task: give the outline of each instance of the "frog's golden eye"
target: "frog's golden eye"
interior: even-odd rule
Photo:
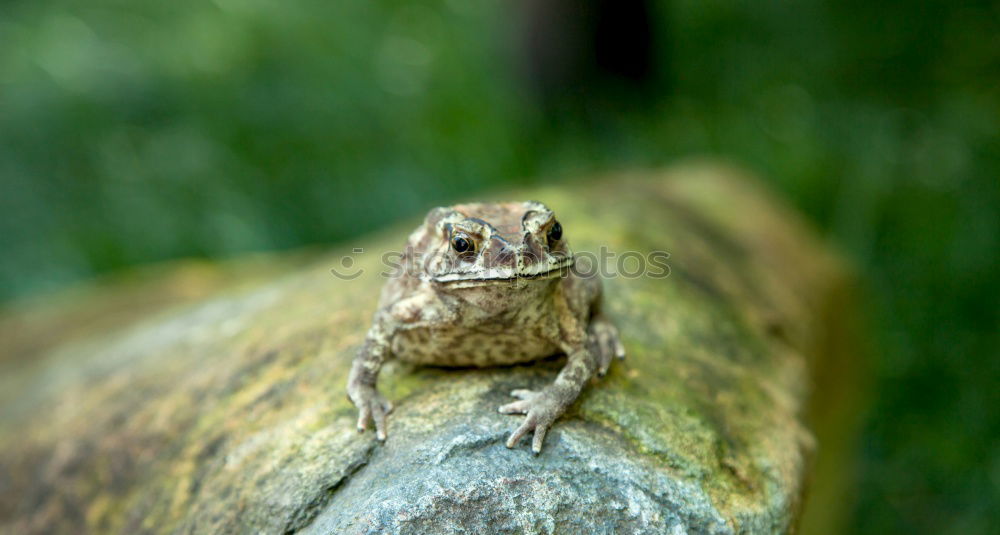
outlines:
[[[451,240],[451,246],[458,254],[468,254],[474,251],[475,245],[473,241],[468,237],[462,234],[455,234]]]
[[[556,220],[549,229],[547,235],[548,240],[550,244],[560,240],[563,234],[563,230],[561,224]]]

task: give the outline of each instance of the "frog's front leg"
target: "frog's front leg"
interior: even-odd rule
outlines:
[[[598,358],[597,374],[601,377],[605,375],[614,357],[622,361],[625,357],[625,350],[616,327],[607,317],[598,312],[593,317],[588,328],[588,343],[591,350]]]
[[[377,319],[367,333],[365,343],[354,360],[349,376],[347,387],[348,397],[359,410],[357,426],[359,432],[366,431],[369,420],[374,420],[377,440],[384,441],[386,437],[386,416],[392,409],[392,404],[379,393],[376,387],[377,378],[382,365],[391,355],[390,345],[394,331],[388,322]]]
[[[499,412],[506,414],[527,414],[524,422],[508,438],[506,446],[511,449],[528,431],[533,431],[532,450],[536,453],[540,452],[547,430],[560,415],[574,402],[597,368],[597,358],[583,342],[564,348],[568,356],[566,364],[552,384],[538,392],[520,389],[512,391],[511,395],[520,400],[499,407]]]
[[[583,304],[578,303],[577,307],[584,310],[586,317],[590,317],[587,329],[588,343],[591,350],[597,356],[598,364],[597,372],[599,376],[604,376],[614,358],[621,360],[625,358],[625,351],[617,328],[603,312],[603,288],[600,280],[596,278],[589,278],[572,281],[585,289],[581,292],[589,301]]]
[[[392,409],[392,404],[377,391],[376,384],[378,374],[384,362],[393,356],[391,350],[393,336],[402,329],[422,324],[446,324],[455,320],[455,313],[438,299],[435,294],[424,284],[408,298],[398,300],[391,306],[376,313],[372,326],[367,333],[364,345],[354,360],[347,384],[348,398],[359,408],[359,416],[357,424],[359,432],[366,430],[370,419],[375,422],[376,436],[379,440],[386,440],[386,416]]]

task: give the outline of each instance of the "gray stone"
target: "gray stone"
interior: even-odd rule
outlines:
[[[219,265],[182,264],[9,308],[0,318],[0,533],[222,533],[775,533],[795,530],[815,441],[804,423],[811,360],[839,335],[836,318],[844,314],[844,269],[796,219],[739,172],[713,165],[688,165],[663,173],[611,177],[577,187],[553,187],[512,193],[507,198],[537,198],[554,207],[576,251],[668,251],[669,277],[609,277],[606,286],[608,312],[619,324],[629,356],[590,386],[550,432],[541,455],[533,456],[526,442],[508,451],[502,441],[521,419],[496,412],[513,388],[540,387],[553,379],[561,360],[505,368],[448,370],[389,363],[379,385],[396,404],[385,445],[354,431],[355,411],[345,397],[346,373],[366,330],[381,286],[379,253],[402,245],[405,229],[351,243],[320,257],[275,257]],[[366,274],[354,280],[337,280],[328,271],[359,245],[369,252],[354,257]]]

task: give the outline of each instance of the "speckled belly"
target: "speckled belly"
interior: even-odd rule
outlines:
[[[521,363],[551,356],[560,351],[556,346],[542,337],[530,332],[511,333],[507,332],[472,331],[465,329],[420,327],[401,331],[394,336],[392,350],[396,358],[415,363],[440,366],[468,366],[483,367]]]

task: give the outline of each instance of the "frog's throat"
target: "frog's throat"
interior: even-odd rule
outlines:
[[[522,280],[542,280],[565,276],[573,264],[573,256],[567,256],[555,264],[540,264],[526,270],[518,271],[507,269],[496,269],[473,273],[450,273],[430,278],[433,282],[453,287],[461,287],[500,283],[510,283]]]

